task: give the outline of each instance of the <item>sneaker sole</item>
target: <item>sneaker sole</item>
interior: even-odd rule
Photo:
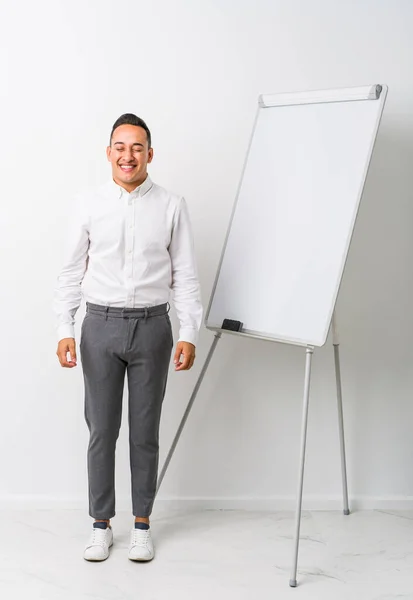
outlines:
[[[150,562],[155,558],[153,557],[148,559],[136,558],[132,558],[128,556],[128,559],[134,562]]]
[[[83,555],[84,560],[85,560],[88,562],[102,562],[108,559],[110,554],[110,552],[108,552],[108,555],[104,558],[85,558]],[[112,542],[109,546],[110,549],[113,545],[113,540]]]

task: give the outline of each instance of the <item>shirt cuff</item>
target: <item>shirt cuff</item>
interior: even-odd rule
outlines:
[[[66,324],[61,325],[59,326],[57,331],[58,335],[58,341],[61,341],[62,339],[69,338],[75,338],[75,333],[74,326],[66,323]]]
[[[187,328],[181,328],[179,332],[179,337],[178,342],[187,342],[192,344],[196,346],[198,340],[199,334],[198,330],[191,328],[185,327]]]

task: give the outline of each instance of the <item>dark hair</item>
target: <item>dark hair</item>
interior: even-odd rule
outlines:
[[[122,125],[126,124],[140,127],[145,130],[147,135],[148,147],[151,148],[151,134],[149,129],[145,122],[139,117],[134,114],[130,113],[125,113],[119,117],[113,125],[110,137],[110,144],[111,146],[112,137],[115,129]]]

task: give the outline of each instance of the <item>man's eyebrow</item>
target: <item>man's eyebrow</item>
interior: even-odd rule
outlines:
[[[138,145],[143,147],[143,144],[141,143],[135,142],[135,143],[131,145],[134,146]],[[113,145],[120,144],[124,145],[124,142],[120,141],[118,141],[113,143],[115,144]]]

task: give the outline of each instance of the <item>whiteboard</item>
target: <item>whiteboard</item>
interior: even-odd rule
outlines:
[[[244,323],[241,334],[300,345],[322,346],[326,341],[347,256],[365,180],[387,92],[385,85],[266,96],[261,96],[247,156],[205,320],[206,328],[221,331],[223,319],[233,319]]]

